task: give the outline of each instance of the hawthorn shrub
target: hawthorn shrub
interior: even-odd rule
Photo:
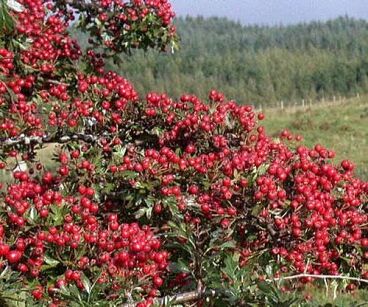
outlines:
[[[167,0],[108,0],[84,1],[0,0],[0,14],[0,168],[12,176],[11,180],[5,178],[1,184],[0,205],[0,296],[4,305],[16,300],[27,301],[28,305],[73,306],[127,306],[194,302],[198,304],[287,305],[297,300],[293,292],[320,275],[342,275],[351,279],[341,285],[350,290],[362,285],[367,276],[368,246],[367,219],[368,183],[354,177],[354,164],[346,159],[338,165],[333,164],[334,153],[320,145],[308,149],[300,143],[301,137],[284,130],[277,140],[270,138],[261,124],[263,113],[256,114],[252,107],[227,100],[221,92],[211,91],[207,102],[186,94],[175,100],[162,93],[152,92],[141,98],[127,79],[114,72],[104,70],[104,59],[136,48],[165,50],[176,45],[177,40],[172,22],[174,14]],[[74,18],[79,18],[79,26],[90,34],[92,49],[82,51],[67,31]],[[39,162],[37,151],[49,143],[59,143],[54,155],[56,171],[51,171]],[[281,292],[273,286],[282,276],[301,277],[292,283],[284,282]],[[26,161],[29,170],[12,169],[14,162]]]

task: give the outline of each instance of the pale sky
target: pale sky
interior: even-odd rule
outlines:
[[[224,16],[236,21],[240,21],[245,24],[287,24],[315,20],[325,20],[335,18],[339,16],[347,14],[349,16],[359,18],[368,19],[368,0],[170,0],[178,16],[182,16],[189,15],[194,16],[201,15],[206,17],[211,16]]]

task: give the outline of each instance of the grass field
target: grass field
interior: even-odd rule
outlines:
[[[313,146],[318,143],[336,152],[336,157],[335,162],[338,163],[344,159],[351,159],[356,165],[356,174],[363,179],[368,180],[368,96],[362,96],[364,97],[349,99],[340,104],[325,104],[317,105],[303,109],[304,108],[276,109],[265,109],[266,118],[264,124],[271,135],[277,135],[282,129],[286,128],[295,134],[301,134],[304,138],[303,143],[308,146]]]
[[[45,169],[49,171],[55,171],[56,169],[56,165],[54,160],[53,159],[55,151],[58,149],[58,145],[54,144],[48,144],[48,145],[37,151],[37,158],[36,160],[40,162],[44,165]],[[10,178],[8,170],[0,170],[0,182],[8,182],[12,179]],[[13,158],[9,158],[7,169],[13,169],[16,167],[16,163]]]

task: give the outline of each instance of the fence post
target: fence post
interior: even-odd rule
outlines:
[[[284,107],[284,101],[282,99],[281,104],[281,108],[283,111]]]
[[[303,110],[305,107],[305,101],[306,100],[302,99],[302,104]]]

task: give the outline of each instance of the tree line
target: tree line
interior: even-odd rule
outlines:
[[[183,93],[195,93],[201,97],[206,97],[211,88],[221,89],[230,98],[236,98],[239,103],[265,104],[282,100],[286,102],[298,99],[319,99],[336,95],[351,95],[368,91],[368,22],[345,16],[325,22],[300,23],[296,25],[262,26],[257,25],[247,26],[222,18],[189,17],[176,19],[176,23],[181,40],[179,50],[162,54],[156,51],[140,51],[128,56],[123,56],[119,72],[132,81],[141,94],[154,90],[166,92],[175,97]]]

